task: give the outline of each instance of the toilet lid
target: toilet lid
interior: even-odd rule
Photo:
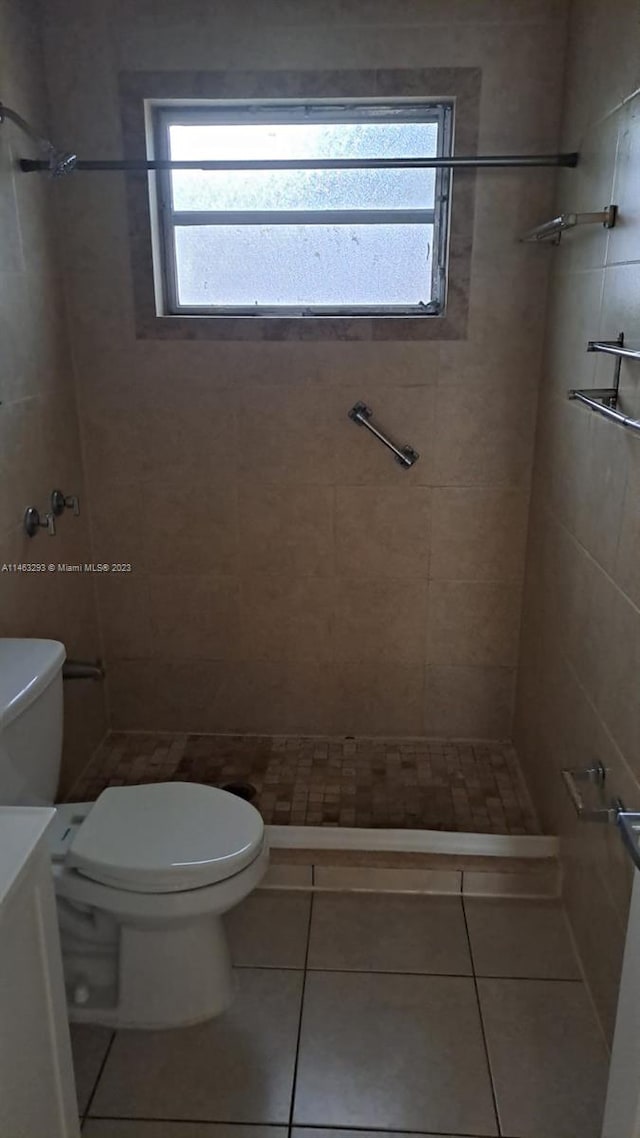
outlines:
[[[231,877],[253,861],[259,852],[264,840],[264,825],[260,813],[247,802],[223,790],[196,783],[173,782],[123,787],[111,787],[102,792],[74,837],[66,863],[93,880],[127,890],[152,893],[183,891],[216,883]]]

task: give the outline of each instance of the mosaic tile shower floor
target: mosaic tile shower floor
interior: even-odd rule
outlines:
[[[250,782],[256,789],[255,803],[267,824],[422,829],[524,835],[540,832],[514,748],[507,744],[352,738],[230,736],[149,733],[112,733],[103,743],[69,797],[75,801],[94,800],[105,787],[177,780],[220,786],[233,782]]]

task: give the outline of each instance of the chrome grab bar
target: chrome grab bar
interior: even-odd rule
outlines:
[[[581,821],[615,824],[619,829],[623,844],[635,867],[640,871],[640,812],[627,810],[621,798],[611,798],[609,805],[590,807],[586,805],[577,783],[592,783],[603,793],[606,785],[607,771],[602,763],[598,762],[594,766],[581,769],[565,769],[561,771],[562,778],[577,815]]]
[[[405,468],[411,467],[419,458],[419,454],[410,445],[397,446],[393,441],[371,422],[372,411],[364,402],[357,402],[348,413],[350,419],[358,424],[366,427],[380,442],[392,452],[397,462]]]

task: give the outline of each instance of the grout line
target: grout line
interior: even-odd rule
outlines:
[[[89,1121],[123,1121],[185,1124],[202,1127],[211,1125],[255,1127],[285,1130],[288,1125],[284,1122],[256,1122],[243,1120],[239,1123],[225,1119],[201,1119],[170,1117],[125,1116],[113,1115],[103,1116],[94,1114]],[[294,1129],[315,1130],[363,1133],[410,1135],[423,1136],[423,1138],[496,1138],[495,1135],[478,1136],[477,1129],[473,1135],[469,1132],[421,1131],[406,1129],[400,1131],[372,1126],[366,1127],[347,1125],[295,1123]],[[503,1136],[503,1138],[511,1138],[511,1136]]]
[[[311,932],[314,904],[314,895],[312,892],[310,901],[307,930],[306,944],[300,1004],[300,1010],[294,1063],[288,1124],[288,1134],[290,1137],[293,1124],[296,1090],[303,1017],[310,945]]]
[[[354,975],[411,976],[437,979],[456,978],[469,980],[474,978],[491,980],[539,983],[571,983],[580,984],[584,982],[582,977],[557,977],[490,974],[478,974],[474,972],[462,973],[403,970],[395,968],[384,969],[368,968],[342,968],[323,965],[299,967],[275,965],[234,965],[234,970],[293,972],[304,972]]]
[[[463,916],[468,947],[473,975],[473,981],[479,1017],[482,1038],[490,1084],[496,1125],[498,1135],[502,1135],[496,1092],[488,1045],[482,1011],[471,938],[463,898],[462,903]]]
[[[83,1125],[89,1115],[90,1110],[100,1081],[116,1037],[116,1031],[114,1030],[107,1046],[89,1097],[81,1120]]]

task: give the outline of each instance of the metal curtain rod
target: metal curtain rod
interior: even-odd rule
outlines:
[[[575,167],[578,162],[578,153],[573,152],[557,154],[433,157],[416,158],[326,159],[272,160],[174,160],[162,159],[84,160],[76,159],[73,170],[86,171],[127,172],[165,170],[206,170],[219,171],[242,170],[288,170],[341,169],[456,168],[543,167]],[[23,172],[51,171],[50,162],[40,160],[21,159],[19,165]]]

